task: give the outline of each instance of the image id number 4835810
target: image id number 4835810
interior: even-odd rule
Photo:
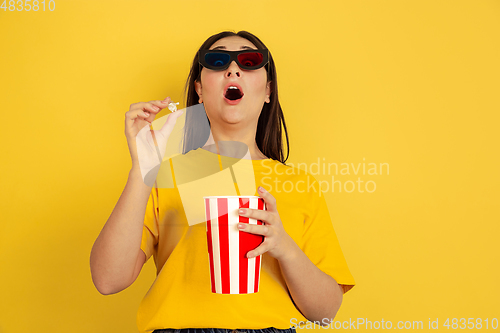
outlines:
[[[498,327],[498,318],[489,318],[485,319],[479,318],[467,318],[467,320],[464,318],[451,318],[447,318],[442,326],[453,329],[490,329],[488,328],[497,329]],[[438,328],[438,320],[431,323],[429,320],[429,328]]]
[[[35,0],[4,0],[0,6],[0,10],[9,11],[54,11],[56,6],[55,2],[54,0],[50,0],[46,2],[45,0],[41,1]]]

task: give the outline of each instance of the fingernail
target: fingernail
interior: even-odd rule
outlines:
[[[147,117],[149,117],[150,114],[147,112],[142,113]]]
[[[239,213],[242,214],[246,213],[245,212],[245,209],[239,209]]]
[[[265,191],[263,187],[259,186],[258,189],[259,192],[264,193],[264,191]]]
[[[238,228],[243,229],[245,228],[245,224],[238,224]]]
[[[161,103],[166,104],[168,103],[166,102],[168,101],[164,100],[162,101],[161,102]]]
[[[159,107],[155,106],[151,107],[156,111],[160,110],[159,109]]]

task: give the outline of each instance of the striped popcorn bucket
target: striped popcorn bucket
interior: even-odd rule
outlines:
[[[210,196],[204,198],[205,206],[208,253],[210,268],[211,289],[213,293],[224,294],[246,294],[258,292],[259,288],[261,265],[261,255],[250,259],[246,258],[246,254],[260,245],[264,241],[264,236],[253,234],[238,230],[237,223],[245,223],[263,225],[262,221],[240,216],[238,212],[239,208],[248,208],[265,210],[265,204],[262,198],[255,196]]]

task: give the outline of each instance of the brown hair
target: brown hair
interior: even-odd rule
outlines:
[[[269,52],[269,61],[266,66],[267,76],[267,82],[271,81],[271,88],[270,103],[264,103],[257,125],[256,136],[255,140],[258,147],[262,153],[271,159],[276,160],[286,165],[285,163],[289,156],[289,143],[288,134],[283,113],[278,98],[277,76],[274,62],[270,50]],[[208,49],[218,40],[227,37],[234,36],[238,36],[246,39],[253,43],[258,49],[268,49],[258,37],[246,31],[240,31],[236,33],[232,31],[224,31],[210,37],[203,43],[194,57],[184,90],[184,98],[187,92],[186,107],[192,106],[198,104],[199,97],[196,92],[194,82],[200,80],[201,70],[201,66],[198,61],[198,56],[199,50]],[[196,113],[187,113],[185,125],[184,153],[203,146],[208,138],[209,133],[199,133],[189,129],[189,122],[196,121],[195,116],[206,118],[198,120],[205,122],[209,119],[206,114]],[[286,137],[287,155],[285,159],[282,137],[282,126]]]

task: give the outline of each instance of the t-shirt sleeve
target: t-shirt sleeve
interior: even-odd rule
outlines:
[[[354,279],[350,272],[339,243],[331,220],[324,195],[314,191],[309,198],[310,205],[304,222],[303,241],[303,251],[314,264],[321,270],[335,279],[338,284],[342,287],[344,294],[356,285]]]
[[[158,225],[159,220],[158,197],[158,189],[153,186],[148,200],[144,219],[141,246],[141,248],[146,255],[146,262],[155,252],[157,247],[159,230]]]

